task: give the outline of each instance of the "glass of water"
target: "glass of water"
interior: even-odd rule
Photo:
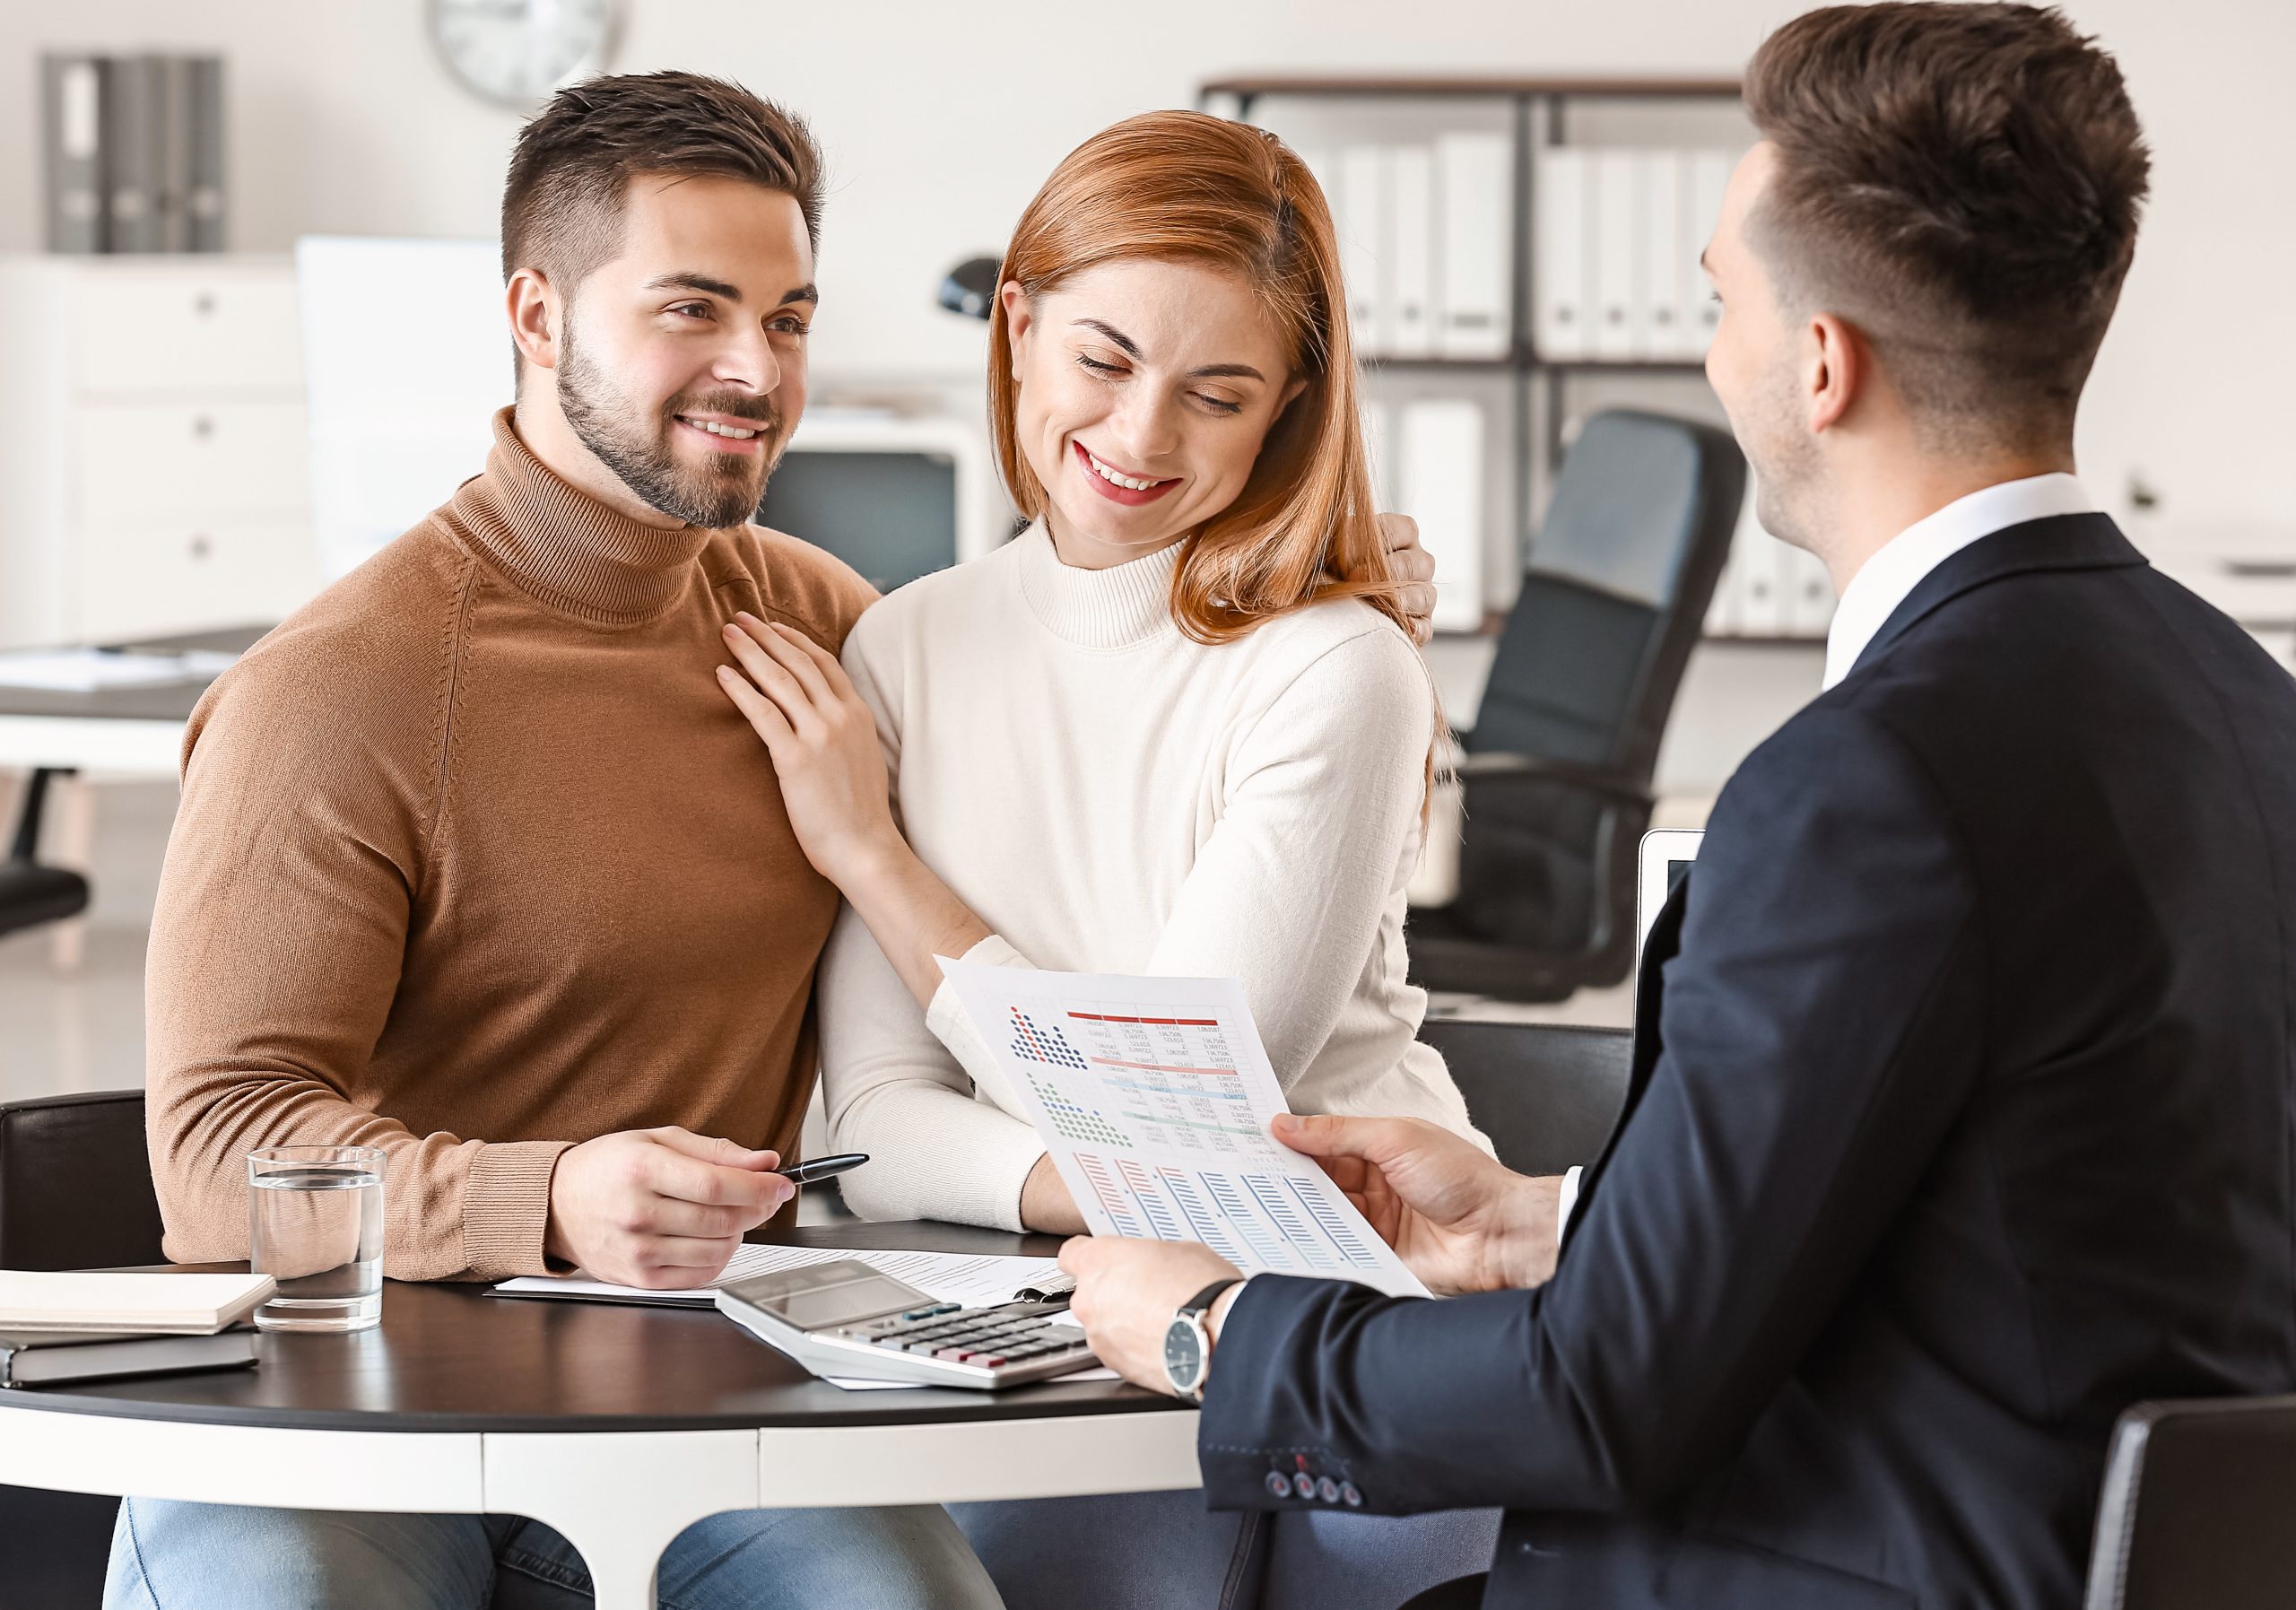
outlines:
[[[380,1318],[386,1154],[378,1149],[361,1146],[297,1145],[265,1148],[248,1153],[250,1268],[274,1276],[276,1292],[253,1316],[259,1328],[275,1331],[351,1332],[376,1326]]]

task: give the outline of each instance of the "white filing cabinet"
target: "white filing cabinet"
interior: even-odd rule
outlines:
[[[311,521],[294,266],[290,258],[207,256],[0,257],[0,646],[111,642],[277,621],[317,590],[320,579]]]

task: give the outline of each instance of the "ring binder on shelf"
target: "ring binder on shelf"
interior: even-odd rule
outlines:
[[[1536,350],[1544,359],[1571,361],[1590,355],[1592,350],[1589,268],[1587,152],[1567,148],[1541,152],[1535,188],[1535,332]]]
[[[1388,279],[1381,258],[1387,248],[1389,190],[1387,149],[1374,145],[1351,145],[1341,150],[1336,213],[1343,277],[1358,353],[1375,356],[1387,352],[1391,334],[1386,316],[1389,306]]]
[[[108,68],[103,57],[50,52],[42,57],[42,109],[47,197],[46,245],[50,252],[78,254],[102,252],[108,241],[104,133]]]
[[[1437,251],[1439,287],[1436,349],[1443,357],[1472,360],[1504,358],[1511,349],[1511,248],[1517,192],[1509,144],[1502,135],[1460,131],[1443,134],[1435,144],[1436,208],[1441,239]]]
[[[1435,274],[1435,154],[1430,146],[1396,146],[1388,152],[1387,309],[1381,321],[1386,332],[1385,353],[1401,357],[1433,356],[1438,337]]]
[[[46,238],[49,251],[67,254],[221,251],[225,246],[224,75],[220,56],[149,53],[114,57],[53,52],[41,57],[42,118],[47,198]]]

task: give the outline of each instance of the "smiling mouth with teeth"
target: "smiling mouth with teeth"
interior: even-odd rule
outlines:
[[[1080,442],[1072,443],[1081,463],[1094,477],[1104,493],[1118,502],[1135,504],[1153,500],[1180,483],[1178,478],[1154,479],[1132,476],[1114,469],[1101,461]]]
[[[677,415],[679,422],[698,430],[731,439],[744,441],[752,439],[763,433],[763,427],[744,428],[712,421],[697,419],[683,415]]]

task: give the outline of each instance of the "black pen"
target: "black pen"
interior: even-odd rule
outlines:
[[[867,1153],[846,1153],[830,1156],[773,1171],[800,1186],[812,1184],[848,1171],[870,1161]]]

